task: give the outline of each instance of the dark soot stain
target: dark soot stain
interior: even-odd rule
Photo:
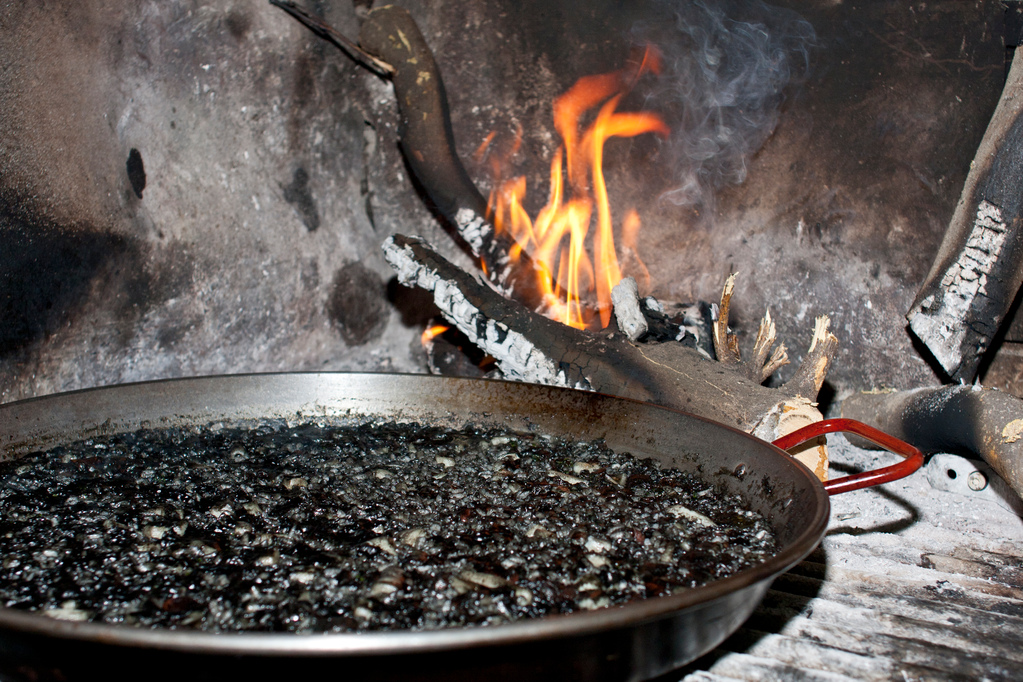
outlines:
[[[127,172],[133,191],[138,198],[142,199],[144,190],[146,186],[146,177],[142,157],[140,153],[136,148],[131,148],[126,164]]]
[[[315,231],[320,226],[320,218],[317,206],[309,188],[309,177],[307,172],[304,168],[300,167],[294,171],[292,182],[287,186],[283,188],[285,200],[297,208],[301,216],[302,222],[310,232]]]
[[[380,336],[386,326],[388,310],[384,287],[378,275],[361,263],[356,261],[348,264],[339,269],[335,275],[327,312],[332,321],[336,324],[345,343],[351,346],[361,345]]]
[[[132,249],[129,243],[122,237],[111,234],[61,228],[49,225],[38,225],[0,215],[0,341],[0,356],[12,353],[51,334],[64,325],[86,298],[93,280],[107,269],[109,264],[129,255]]]
[[[401,315],[402,324],[412,327],[425,325],[433,318],[440,316],[440,311],[434,302],[433,293],[417,287],[409,287],[401,284],[396,276],[389,278],[386,287],[386,293],[388,301]]]
[[[238,41],[242,41],[247,37],[252,25],[252,21],[250,17],[241,11],[232,10],[225,20],[225,24],[229,32],[234,39]]]

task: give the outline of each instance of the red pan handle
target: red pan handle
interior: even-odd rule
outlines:
[[[923,465],[924,457],[921,451],[903,441],[861,422],[850,419],[837,418],[816,422],[779,438],[772,443],[783,450],[788,450],[810,440],[831,432],[850,432],[862,437],[887,450],[904,458],[901,462],[880,469],[853,474],[822,483],[829,495],[833,495],[873,486],[900,479],[917,471]]]

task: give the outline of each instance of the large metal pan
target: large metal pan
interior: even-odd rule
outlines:
[[[634,680],[650,678],[682,665],[719,644],[748,617],[775,578],[805,557],[820,542],[829,518],[828,491],[808,470],[775,446],[728,427],[676,411],[604,395],[533,385],[433,377],[372,374],[271,374],[186,379],[125,385],[63,394],[0,406],[0,460],[75,440],[143,428],[247,422],[270,418],[317,419],[342,423],[373,417],[460,426],[470,422],[586,440],[603,439],[612,447],[696,473],[725,490],[741,494],[778,532],[780,550],[770,560],[737,575],[677,594],[606,609],[554,616],[487,628],[460,628],[440,631],[355,634],[221,634],[64,622],[31,613],[0,608],[0,676],[26,673],[37,678],[256,678],[287,677],[373,679],[529,680],[544,679]],[[826,425],[789,439],[785,446],[836,427]],[[915,468],[910,460],[902,470],[879,477],[904,475]],[[838,484],[847,488],[877,481],[866,481]]]

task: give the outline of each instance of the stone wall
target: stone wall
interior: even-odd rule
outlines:
[[[129,4],[87,1],[46,4],[4,2],[0,16],[0,402],[102,384],[189,375],[284,370],[425,371],[418,337],[430,309],[394,284],[378,246],[391,233],[421,234],[458,262],[469,263],[409,177],[396,145],[396,117],[391,88],[263,0],[146,0]],[[831,373],[834,392],[885,385],[903,388],[937,381],[905,330],[904,314],[935,252],[1001,87],[1004,55],[997,2],[866,3],[862,6],[795,0],[782,16],[748,5],[722,23],[734,31],[797,31],[800,16],[813,28],[788,54],[803,57],[744,151],[718,177],[703,168],[704,192],[696,201],[677,201],[688,167],[676,143],[643,138],[609,143],[606,168],[615,205],[637,207],[644,222],[638,252],[650,270],[649,292],[668,300],[715,300],[729,271],[739,271],[733,316],[749,332],[769,304],[783,339],[799,360],[817,314],[830,313],[843,346]],[[661,41],[667,78],[682,79],[697,32],[679,21],[671,4],[572,1],[444,0],[407,4],[430,41],[444,77],[460,153],[466,160],[492,129],[505,141],[519,125],[525,137],[514,167],[528,176],[534,202],[546,199],[545,173],[557,144],[549,102],[579,77],[621,67],[636,42]],[[686,129],[684,104],[665,98],[664,79],[640,82],[621,108],[660,107],[674,129]],[[364,2],[341,0],[307,5],[347,35],[356,36]],[[490,181],[484,166],[467,164],[484,191]]]

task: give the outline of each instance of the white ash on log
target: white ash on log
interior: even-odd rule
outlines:
[[[615,318],[618,326],[626,335],[630,341],[637,341],[649,331],[649,326],[640,306],[638,285],[633,277],[627,277],[620,281],[612,290],[611,297]]]
[[[1016,54],[1001,98],[970,168],[963,191],[935,261],[907,316],[912,331],[927,347],[952,380],[973,381],[983,356],[1009,309],[1023,280],[1023,233],[1017,228],[1023,217],[1023,196],[1018,185],[1023,174],[1023,59]]]
[[[793,380],[778,388],[768,388],[748,378],[751,371],[737,355],[729,365],[711,360],[695,350],[676,342],[649,344],[633,342],[615,324],[599,333],[578,330],[547,318],[503,296],[483,280],[451,264],[420,239],[396,235],[384,242],[384,254],[403,284],[430,290],[441,313],[483,351],[494,357],[505,378],[598,391],[651,402],[725,423],[769,441],[822,418],[813,401],[838,342],[827,330],[827,318],[818,318],[811,350]],[[827,474],[827,453],[821,444],[812,444],[795,455],[823,480]],[[726,342],[734,344],[734,335],[727,331],[727,318],[721,314]],[[727,311],[730,292],[722,300],[722,311]]]

